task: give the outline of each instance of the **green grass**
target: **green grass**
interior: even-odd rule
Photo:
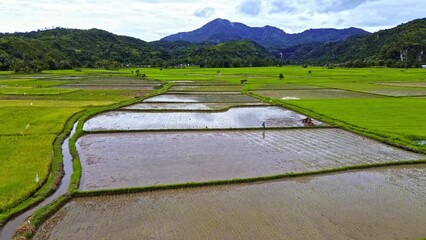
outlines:
[[[0,80],[1,85],[8,85],[0,88],[0,215],[0,223],[17,213],[47,197],[57,185],[57,177],[61,176],[60,172],[62,159],[61,154],[61,141],[65,138],[62,132],[68,119],[84,109],[95,108],[129,100],[134,101],[136,96],[144,96],[149,91],[103,90],[70,90],[51,87],[64,82],[49,79],[37,80],[20,79],[16,80],[10,80],[11,77],[19,77],[15,75],[2,75],[7,80]],[[68,75],[55,74],[54,76],[48,75],[50,77],[64,77]],[[36,183],[36,173],[38,173],[41,182]]]
[[[313,83],[336,82],[350,82],[350,81],[371,83],[376,82],[403,81],[422,81],[426,80],[425,69],[401,69],[379,68],[362,68],[358,69],[340,68],[328,69],[324,67],[313,67],[303,68],[299,66],[284,66],[282,67],[263,67],[241,68],[202,68],[170,69],[164,68],[161,70],[157,68],[143,68],[121,69],[117,71],[111,71],[99,69],[81,69],[81,71],[69,70],[50,70],[34,76],[48,76],[52,77],[77,76],[97,76],[106,77],[110,76],[117,77],[135,77],[131,72],[140,69],[140,72],[146,74],[150,79],[169,80],[185,80],[200,81],[219,80],[237,83],[242,79],[247,79],[249,84],[253,84],[282,83],[282,82],[303,84],[305,82]],[[281,82],[278,77],[281,72],[286,77]],[[220,70],[220,76],[216,73]],[[28,75],[21,75],[24,77]]]
[[[62,95],[52,98],[59,100],[80,101],[101,101],[118,102],[133,98],[136,96],[142,96],[148,93],[149,91],[124,90],[123,90],[81,90],[67,94]]]
[[[35,106],[27,107],[10,106],[8,107],[0,107],[0,135],[28,135],[51,134],[57,135],[63,127],[63,125],[70,116],[75,113],[82,110],[81,108],[69,107],[33,107]]]
[[[0,86],[15,87],[29,87],[36,88],[49,87],[61,85],[67,83],[67,81],[49,80],[26,79],[21,79],[5,80],[0,79]]]
[[[49,172],[50,162],[52,155],[52,150],[51,145],[56,136],[53,134],[45,134],[41,135],[19,136],[0,136],[0,193],[0,213],[4,211],[11,206],[26,199],[30,193],[34,192],[47,178]],[[40,178],[40,183],[36,184],[36,174],[37,172]]]
[[[80,101],[66,100],[39,100],[23,99],[21,100],[0,100],[0,107],[26,107],[31,108],[40,107],[44,107],[48,108],[52,107],[57,108],[79,108],[89,106],[95,106],[112,104],[114,102],[112,101],[96,101],[94,100],[90,101],[78,100]]]
[[[62,130],[67,119],[84,108],[68,107],[30,107],[10,106],[12,102],[9,102],[7,107],[0,107],[0,178],[0,221],[10,215],[8,210],[13,207],[22,202],[41,187],[48,177],[51,169],[52,163],[55,138]],[[37,172],[41,180],[37,184],[35,180]]]
[[[151,91],[141,90],[76,90],[69,93],[57,95],[22,95],[24,94],[16,95],[4,95],[0,94],[0,100],[25,100],[31,102],[35,104],[34,100],[41,101],[39,100],[54,101],[83,102],[87,102],[91,105],[111,104],[115,102],[118,102],[133,98],[136,96],[142,96],[146,94]],[[77,104],[80,105],[80,103],[74,103],[73,105]]]
[[[14,88],[9,87],[7,88],[0,88],[0,94],[9,95],[58,95],[73,92],[78,90],[75,89],[70,89],[50,88],[33,88],[13,87]]]
[[[291,104],[304,108],[329,117],[335,119],[363,128],[369,131],[391,135],[397,135],[408,138],[415,137],[426,139],[426,128],[424,124],[424,120],[426,115],[426,99],[383,98],[372,98],[368,99],[341,99],[335,100],[331,99],[313,100],[308,100],[292,101]]]
[[[397,81],[422,81],[426,80],[425,69],[407,69],[407,70],[383,68],[371,68],[353,69],[341,68],[329,69],[322,67],[314,67],[302,68],[299,66],[284,66],[282,67],[264,67],[219,69],[205,68],[175,69],[165,69],[161,70],[154,68],[143,68],[139,70],[150,78],[164,80],[221,80],[239,84],[241,79],[247,79],[249,84],[288,83],[292,83],[303,84],[307,83],[346,82],[362,82],[367,83]],[[130,76],[133,69],[121,69],[119,73]],[[281,82],[278,78],[280,73],[284,74],[285,78]],[[217,71],[220,71],[220,76],[218,76]]]

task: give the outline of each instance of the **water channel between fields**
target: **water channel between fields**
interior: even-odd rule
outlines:
[[[65,139],[62,145],[63,162],[63,166],[64,174],[60,185],[56,191],[50,196],[40,203],[26,211],[22,213],[8,221],[4,227],[0,229],[0,239],[11,239],[15,232],[18,227],[32,214],[39,208],[45,206],[67,192],[70,183],[72,172],[73,172],[72,159],[69,148],[69,140],[75,133],[78,122],[77,121],[74,125],[69,137]]]

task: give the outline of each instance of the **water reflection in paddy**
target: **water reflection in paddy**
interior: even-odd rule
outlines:
[[[117,111],[109,112],[98,115],[84,123],[84,130],[91,132],[99,131],[154,130],[177,129],[227,129],[250,128],[262,128],[263,121],[268,128],[275,127],[304,127],[303,120],[306,116],[278,107],[268,107],[260,106],[258,107],[242,107],[232,108],[224,112],[139,112]],[[323,126],[326,124],[314,120],[315,126]]]

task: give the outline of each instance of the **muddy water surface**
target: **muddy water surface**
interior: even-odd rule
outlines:
[[[180,94],[165,94],[146,99],[144,102],[203,102],[215,102],[219,103],[234,102],[261,102],[256,99],[249,96],[238,93],[214,93],[208,94],[204,93],[200,94],[184,94],[178,93]]]
[[[294,172],[301,172],[355,165],[380,163],[394,161],[425,159],[426,156],[408,152],[379,143],[339,129],[307,129],[303,130],[275,130],[257,131],[171,132],[135,133],[93,134],[86,135],[78,140],[77,145],[83,169],[83,176],[80,189],[87,190],[130,187],[155,185],[255,177]]]
[[[113,90],[153,90],[160,87],[162,85],[146,85],[126,84],[120,84],[122,85],[116,84],[64,84],[66,85],[56,86],[56,88],[76,88],[80,89],[101,90],[108,89]]]
[[[258,107],[238,107],[232,108],[224,112],[140,112],[118,111],[109,112],[98,115],[84,123],[84,130],[89,132],[104,131],[148,130],[185,129],[219,129],[258,128],[262,128],[262,123],[265,122],[267,128],[280,127],[305,127],[302,121],[306,116],[278,107],[260,106]],[[318,121],[314,121],[315,126],[327,126]]]
[[[426,165],[390,168],[313,177],[305,177],[288,180],[256,184],[212,187],[138,194],[74,199],[47,221],[36,234],[35,239],[325,239],[418,239],[426,236]]]
[[[296,89],[292,90],[291,89],[287,90],[266,90],[254,91],[254,93],[265,96],[272,97],[270,98],[287,99],[291,98],[298,99],[324,99],[345,98],[371,98],[372,96],[371,94],[367,94],[354,92],[335,89],[304,89],[300,90]]]
[[[421,87],[426,88],[426,82],[422,81],[423,82],[387,82],[387,83],[385,82],[377,83],[381,85],[395,86],[412,87]]]
[[[261,102],[257,103],[256,102],[252,103],[142,103],[131,105],[127,107],[121,109],[140,110],[171,110],[169,111],[176,110],[219,110],[228,108],[234,106],[262,106],[267,104]]]
[[[390,96],[402,97],[407,96],[426,96],[426,89],[424,88],[412,88],[410,89],[397,89],[391,90],[393,89],[387,89],[365,90],[365,92],[366,92],[383,95]]]
[[[213,85],[206,85],[204,86],[200,85],[196,86],[192,85],[194,86],[172,86],[170,90],[173,91],[179,91],[177,92],[184,91],[200,91],[207,92],[205,91],[220,92],[224,92],[235,91],[239,92],[242,90],[243,86],[241,85],[217,85],[219,86]]]

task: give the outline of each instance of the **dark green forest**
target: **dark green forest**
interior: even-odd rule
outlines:
[[[161,41],[147,42],[136,38],[116,35],[99,29],[82,30],[59,28],[22,33],[6,33],[0,34],[0,70],[11,70],[17,72],[37,72],[47,69],[66,69],[88,67],[115,69],[122,67],[139,67],[143,66],[168,67],[195,65],[202,67],[230,67],[263,66],[287,64],[335,65],[351,67],[379,66],[400,67],[417,67],[422,64],[426,64],[426,18],[400,25],[394,28],[377,32],[367,36],[355,36],[343,41],[331,43],[308,43],[287,48],[267,48],[249,40],[231,41],[217,44]]]
[[[43,69],[65,69],[87,67],[96,67],[114,69],[125,66],[142,66],[171,67],[184,64],[199,65],[203,67],[229,67],[273,65],[281,61],[275,58],[263,47],[251,41],[232,41],[215,45],[205,43],[199,44],[180,42],[157,41],[149,43],[132,37],[120,36],[98,29],[82,30],[57,28],[52,30],[24,33],[8,34],[0,37],[0,69],[21,72],[39,71]]]
[[[353,36],[345,41],[324,44],[318,43],[310,43],[279,50],[275,50],[274,55],[283,59],[296,63],[319,65],[330,64],[351,67],[381,66],[396,67],[418,67],[422,64],[426,64],[426,18],[412,21],[406,24],[403,24],[391,29],[379,31],[368,36],[362,37]]]

